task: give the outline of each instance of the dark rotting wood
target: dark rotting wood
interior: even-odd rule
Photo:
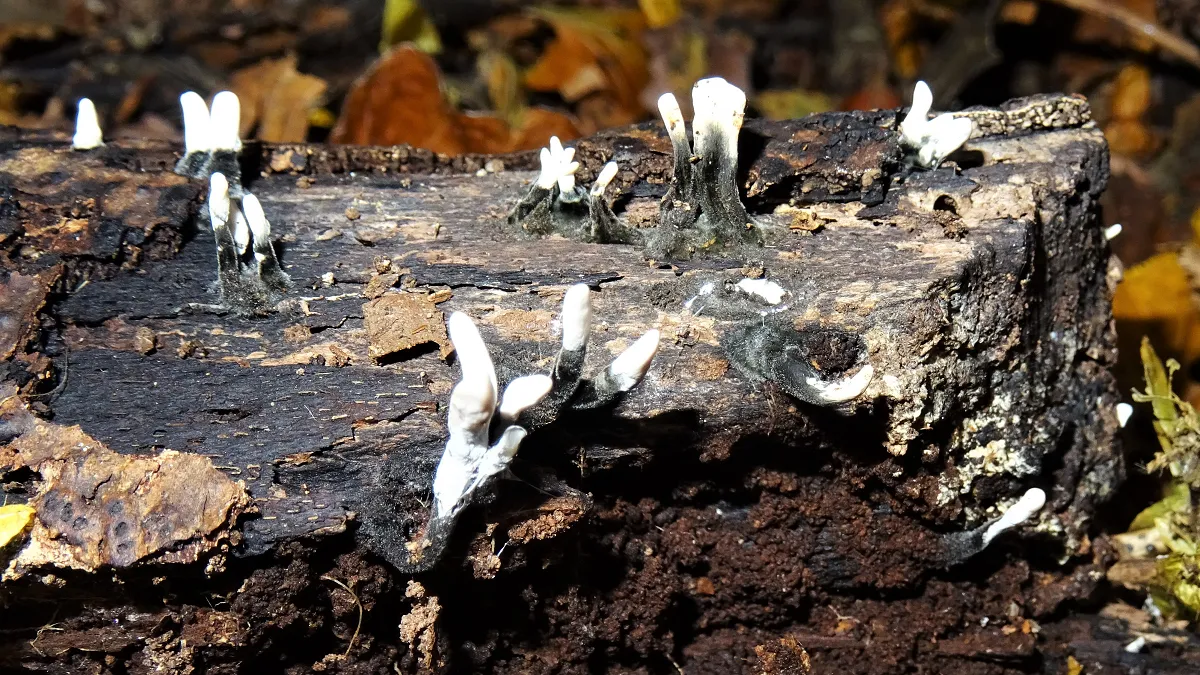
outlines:
[[[747,122],[741,145],[744,201],[754,219],[776,234],[753,260],[706,258],[671,263],[645,259],[638,247],[515,238],[504,218],[533,176],[533,155],[448,158],[413,149],[248,144],[242,158],[244,185],[262,200],[293,288],[274,312],[252,318],[214,310],[216,267],[204,213],[205,186],[170,173],[180,148],[142,142],[73,153],[63,136],[0,130],[0,236],[8,285],[21,299],[0,303],[20,328],[0,331],[14,345],[4,371],[10,399],[2,440],[18,443],[35,425],[80,429],[101,452],[153,457],[168,449],[202,457],[243,488],[250,505],[200,539],[177,532],[195,561],[99,559],[94,570],[67,569],[13,553],[4,593],[31,610],[4,628],[54,624],[57,630],[4,633],[6,664],[59,672],[90,667],[147,673],[157,664],[222,672],[261,668],[483,672],[673,671],[750,673],[756,664],[800,662],[790,641],[808,651],[814,672],[899,673],[913,665],[958,674],[1059,672],[1079,634],[1067,624],[1037,636],[1024,621],[1049,625],[1096,587],[1105,560],[1088,539],[1091,517],[1124,476],[1115,437],[1111,276],[1096,203],[1108,177],[1107,148],[1076,99],[1044,97],[977,114],[989,130],[937,172],[906,168],[894,136],[895,112],[829,114],[783,123]],[[445,404],[458,372],[437,329],[451,311],[467,312],[479,324],[502,379],[550,369],[560,339],[555,322],[565,289],[576,282],[593,287],[595,323],[587,369],[595,372],[649,327],[662,330],[661,349],[646,380],[612,409],[574,412],[540,424],[522,446],[510,480],[497,481],[459,523],[428,573],[401,575],[428,512],[431,477],[445,442]],[[671,172],[671,147],[659,125],[646,124],[578,141],[581,180],[617,160],[615,211],[632,226],[650,228]],[[1050,495],[1036,527],[1011,532],[977,555],[964,555],[951,535],[979,526],[1032,486]],[[864,362],[875,370],[865,394],[844,405],[814,405],[797,371],[831,379]],[[15,460],[8,463],[9,500],[37,499],[48,478]],[[383,297],[419,296],[385,305],[409,313],[390,336],[366,319]],[[777,307],[736,289],[738,281],[765,276],[788,293]],[[105,623],[122,610],[155,617],[117,630]],[[71,522],[58,518],[55,533],[71,538]]]

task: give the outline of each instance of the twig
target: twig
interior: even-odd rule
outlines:
[[[343,658],[348,657],[359,635],[363,619],[363,609],[358,597],[346,584],[334,578],[323,575],[319,578],[328,581],[338,586],[350,594],[354,601],[358,610],[358,622]]]
[[[1146,37],[1163,50],[1172,54],[1200,70],[1200,48],[1186,39],[1163,28],[1152,21],[1147,20],[1117,3],[1106,0],[1041,0],[1065,6],[1080,12],[1098,15],[1120,23],[1132,33]]]

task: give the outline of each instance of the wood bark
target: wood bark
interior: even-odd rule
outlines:
[[[29,611],[6,617],[6,664],[55,672],[248,672],[255,668],[360,672],[804,672],[897,673],[916,667],[958,673],[1063,672],[1068,655],[1108,666],[1131,659],[1063,617],[1073,603],[1093,596],[1108,555],[1090,540],[1093,516],[1124,475],[1116,432],[1110,266],[1096,202],[1107,178],[1107,148],[1079,99],[1047,97],[974,112],[980,132],[949,167],[911,172],[896,141],[894,112],[830,114],[784,123],[748,123],[741,142],[746,206],[770,236],[766,247],[745,259],[647,260],[638,247],[522,237],[504,218],[532,178],[532,155],[446,158],[411,149],[248,144],[242,157],[245,186],[262,200],[294,287],[272,312],[252,317],[215,309],[216,253],[203,208],[205,185],[171,174],[180,148],[141,142],[73,153],[66,138],[7,130],[0,134],[0,240],[7,254],[0,352],[5,355],[4,455],[10,498],[34,504],[37,519],[10,553],[5,595]],[[458,374],[442,325],[451,310],[476,319],[502,379],[550,370],[560,339],[555,321],[565,288],[577,282],[593,287],[595,323],[587,368],[593,373],[650,327],[663,331],[660,352],[644,382],[614,408],[541,412],[507,480],[494,481],[414,576],[412,545],[426,524],[432,475],[445,442],[446,401]],[[671,150],[660,125],[647,124],[578,141],[584,185],[609,160],[620,162],[614,210],[630,226],[651,228],[671,174]],[[864,395],[844,405],[813,405],[789,393],[778,364],[797,355],[825,378],[869,362],[876,372]],[[981,550],[964,550],[961,533],[985,523],[1031,486],[1051,497],[1038,520]],[[768,305],[735,289],[740,280],[765,276],[787,290],[784,304]],[[213,472],[179,462],[174,452],[209,458]]]

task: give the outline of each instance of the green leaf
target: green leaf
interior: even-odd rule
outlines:
[[[1174,513],[1189,512],[1191,507],[1190,491],[1187,485],[1177,481],[1168,487],[1162,499],[1139,513],[1129,526],[1128,531],[1133,532],[1154,527],[1157,519],[1166,517]]]
[[[386,52],[393,45],[404,42],[411,42],[417,49],[432,54],[439,53],[442,49],[442,44],[436,28],[417,0],[386,0],[383,15],[381,42],[379,48],[381,53]]]

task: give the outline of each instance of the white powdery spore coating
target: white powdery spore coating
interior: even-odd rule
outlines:
[[[726,145],[724,149],[731,157],[737,157],[737,140],[743,120],[746,97],[742,90],[719,77],[700,79],[694,86],[692,92],[694,112],[693,129],[695,152],[704,155],[712,149],[708,146],[712,137],[723,138]]]
[[[940,164],[944,159],[957,150],[968,140],[973,130],[973,124],[970,119],[956,117],[949,113],[945,113],[931,120],[927,127],[927,135],[918,152],[918,158],[922,165],[928,167],[934,167]]]
[[[675,96],[670,93],[665,93],[658,100],[658,107],[669,135],[674,140],[682,140],[686,142],[686,133],[682,111]]]
[[[944,159],[963,145],[969,138],[973,130],[973,124],[968,118],[962,118],[946,113],[929,120],[928,116],[933,100],[932,92],[925,82],[919,80],[914,89],[913,102],[909,112],[900,125],[901,144],[917,151],[917,161],[922,167],[933,168],[940,164]]]
[[[231,206],[228,181],[222,173],[214,173],[210,178],[210,185],[208,205],[211,225],[214,231],[222,227],[227,227]]]
[[[103,145],[102,132],[100,127],[96,109],[92,101],[87,98],[81,98],[78,103],[76,126],[72,146],[75,150],[89,150]]]
[[[986,546],[998,535],[1029,520],[1044,507],[1046,500],[1046,493],[1041,488],[1031,488],[994,523],[988,527],[983,536],[983,545]]]
[[[180,96],[184,130],[185,152],[189,154],[195,152],[207,152],[212,149],[211,124],[209,110],[206,102],[200,95],[193,91],[188,91]]]
[[[239,254],[244,254],[249,248],[251,237],[250,229],[246,215],[243,210],[239,208],[234,208],[234,223],[233,236],[236,248]]]
[[[776,282],[765,279],[757,279],[747,278],[740,281],[736,284],[736,288],[745,293],[760,299],[769,304],[774,305],[780,304],[787,293],[785,289]]]
[[[551,377],[541,374],[535,374],[516,378],[507,385],[502,396],[498,413],[502,420],[513,421],[525,410],[538,404],[550,391],[553,385],[553,381]]]
[[[592,197],[595,198],[601,197],[619,170],[618,163],[609,161],[605,165],[597,176],[590,190]]]
[[[248,192],[243,195],[242,206],[251,232],[256,242],[265,244],[269,243],[270,233],[270,226],[260,202],[256,196]]]
[[[478,377],[487,377],[494,393],[498,390],[498,383],[493,363],[486,346],[474,322],[466,315],[460,312],[453,312],[447,322],[449,336],[456,350],[464,381]]]
[[[215,95],[211,108],[210,119],[210,139],[213,149],[217,150],[240,151],[242,145],[239,137],[240,115],[240,102],[236,94],[230,91],[222,91]]]
[[[627,348],[610,364],[609,373],[617,383],[619,391],[625,392],[630,390],[639,383],[644,376],[657,352],[660,336],[658,329],[652,329],[641,337],[632,345]]]
[[[543,148],[540,154],[541,169],[536,183],[541,189],[549,190],[557,183],[561,193],[568,193],[574,190],[575,186],[574,172],[579,168],[579,163],[573,160],[575,148],[564,148],[558,136],[552,136],[548,148]]]
[[[561,320],[562,324],[562,343],[564,351],[574,352],[584,348],[590,333],[592,318],[592,314],[590,302],[590,288],[585,284],[575,284],[568,289],[564,296]]]
[[[915,85],[912,104],[907,115],[900,125],[901,140],[911,147],[920,147],[926,134],[928,123],[928,115],[932,106],[933,98],[931,90],[926,82],[918,81]]]
[[[862,395],[873,379],[875,371],[871,364],[865,364],[855,375],[833,382],[827,382],[814,377],[807,378],[806,383],[815,390],[823,400],[833,403],[841,403],[850,401]]]
[[[1123,428],[1126,426],[1134,411],[1133,406],[1127,403],[1118,403],[1116,406],[1116,410],[1119,426]]]

